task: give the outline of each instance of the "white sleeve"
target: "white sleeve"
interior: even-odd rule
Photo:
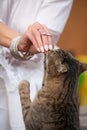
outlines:
[[[6,0],[0,0],[0,22],[2,22],[7,23],[7,19],[8,9],[9,8],[8,5],[8,1]]]
[[[43,2],[40,10],[37,16],[36,21],[42,24],[44,24],[49,28],[60,33],[62,33],[63,30],[67,20],[69,16],[70,11],[72,6],[73,0],[43,0]]]

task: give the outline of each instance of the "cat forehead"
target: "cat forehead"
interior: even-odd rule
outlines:
[[[68,52],[61,49],[57,49],[55,50],[49,50],[48,52],[48,56],[51,56],[49,57],[54,56],[64,58],[68,58],[66,57],[71,58],[73,58],[73,56]]]
[[[55,49],[57,50],[52,50],[48,51],[48,54],[47,59],[51,61],[52,63],[52,60],[55,64],[55,61],[60,62],[62,62],[67,64],[71,64],[71,62],[74,66],[76,62],[77,65],[77,60],[75,58],[70,52],[60,49]]]

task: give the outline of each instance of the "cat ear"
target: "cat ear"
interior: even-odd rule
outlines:
[[[68,70],[66,65],[60,64],[62,65],[58,65],[57,67],[57,71],[60,73],[68,72],[66,71]]]
[[[85,63],[81,63],[80,61],[80,64],[79,75],[83,72],[87,70],[87,64]]]

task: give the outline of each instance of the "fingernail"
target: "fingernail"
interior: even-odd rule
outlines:
[[[44,52],[44,49],[42,45],[40,48],[41,52]]]
[[[45,45],[44,47],[47,52],[48,50],[48,45]]]
[[[52,50],[52,45],[49,45],[49,49]]]
[[[37,48],[37,51],[40,52],[40,50],[41,49]]]

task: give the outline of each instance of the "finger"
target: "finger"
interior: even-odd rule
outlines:
[[[39,30],[41,37],[43,46],[46,51],[48,51],[48,44],[47,35],[45,34],[47,34],[45,30],[42,28],[43,29],[39,29]]]
[[[43,44],[45,51],[48,51],[48,46],[49,48],[48,43],[48,38],[47,37],[49,36],[45,35],[41,35],[43,43]]]
[[[37,45],[38,45],[41,52],[44,52],[43,44],[41,36],[38,30],[34,29],[32,29],[32,33],[35,38],[36,42],[37,40]]]
[[[30,53],[31,51],[31,54],[35,54],[39,53],[34,46],[35,45],[32,45],[29,50]]]
[[[50,32],[46,26],[47,25],[43,25],[45,32],[46,30],[47,35],[48,47],[51,51],[52,49],[52,36]]]
[[[31,31],[27,31],[27,34],[26,34],[29,39],[35,47],[38,52],[40,52],[40,50],[36,40],[33,35]]]
[[[48,42],[49,46],[48,44],[49,47],[48,47],[51,51],[52,49],[52,36],[48,36]]]

